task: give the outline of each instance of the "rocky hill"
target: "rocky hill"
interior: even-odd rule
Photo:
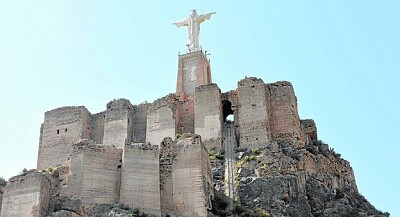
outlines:
[[[216,197],[213,208],[214,213],[218,216],[228,216],[235,214],[242,216],[301,216],[330,217],[334,216],[341,217],[346,216],[350,217],[359,216],[389,216],[389,213],[384,213],[378,210],[363,196],[358,192],[353,171],[349,162],[345,160],[331,148],[320,140],[316,141],[309,140],[303,144],[295,139],[289,139],[272,142],[269,146],[248,149],[236,149],[236,180],[237,192],[236,201],[232,201],[222,193],[224,169],[221,160],[215,158],[212,162],[214,168],[213,173],[216,186]]]

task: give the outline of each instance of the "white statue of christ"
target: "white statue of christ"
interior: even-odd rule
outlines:
[[[199,50],[199,41],[200,23],[211,18],[211,15],[215,14],[215,12],[211,13],[198,15],[196,10],[192,10],[192,12],[189,16],[189,17],[183,20],[177,22],[172,24],[175,24],[178,28],[182,26],[188,26],[188,44],[187,44],[189,51],[190,52]]]

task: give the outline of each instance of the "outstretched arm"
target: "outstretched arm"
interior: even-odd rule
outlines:
[[[182,26],[188,26],[188,19],[187,18],[180,21],[173,23],[174,26],[175,24],[178,28]]]
[[[214,12],[212,13],[205,14],[199,15],[199,17],[195,20],[199,23],[200,23],[206,20],[208,20],[212,17],[210,16],[217,13]]]

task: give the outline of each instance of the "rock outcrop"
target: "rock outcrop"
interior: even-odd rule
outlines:
[[[214,214],[222,216],[236,213],[242,216],[327,216],[389,216],[389,213],[383,213],[375,208],[358,192],[353,172],[348,161],[344,160],[332,148],[320,141],[314,142],[310,140],[303,146],[299,140],[286,140],[274,141],[265,146],[251,149],[237,149],[236,158],[236,184],[238,196],[234,203],[236,207],[232,210],[225,210],[224,204],[230,203],[228,199],[216,193],[215,205],[221,207],[214,207]],[[214,179],[220,177],[221,171],[217,169],[214,173]],[[213,162],[214,166],[218,162]]]

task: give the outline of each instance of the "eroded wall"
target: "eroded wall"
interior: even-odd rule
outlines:
[[[160,99],[159,99],[152,103],[152,104],[149,108],[147,115],[146,138],[146,143],[149,143],[153,145],[160,145],[164,137],[168,137],[175,138],[175,111],[176,113],[175,96],[173,95],[169,95],[165,97]]]
[[[67,156],[72,153],[72,144],[79,142],[82,139],[90,139],[90,114],[86,108],[82,106],[78,107],[64,107],[52,110],[45,113],[44,122],[41,129],[40,143],[39,148],[37,169],[42,169],[60,164],[61,164],[65,161]]]
[[[222,118],[221,92],[216,84],[211,84],[207,85],[203,85],[196,88],[195,97],[194,119],[195,127],[195,133],[200,135],[204,144],[205,144],[208,149],[221,146],[221,136]]]
[[[141,103],[143,104],[135,105],[133,107],[133,122],[134,126],[133,133],[133,142],[138,143],[144,143],[146,140],[146,136],[147,116],[147,110],[150,105],[149,103]]]
[[[318,140],[317,133],[317,128],[315,123],[314,120],[310,119],[306,119],[304,120],[300,120],[301,128],[302,132],[315,144],[316,144]]]
[[[36,172],[30,172],[23,175],[12,177],[9,181],[4,190],[1,213],[0,216],[2,217],[19,216],[26,216],[39,217],[43,216],[47,214],[49,203],[50,183],[47,177],[43,175]]]
[[[118,148],[124,149],[125,141],[132,141],[133,133],[133,126],[132,119],[133,113],[132,111],[133,107],[129,100],[123,99],[120,99],[111,101],[107,104],[107,108],[105,116],[103,145],[114,145]]]
[[[182,216],[207,216],[210,208],[211,210],[211,200],[213,192],[211,165],[209,160],[208,153],[204,145],[202,144],[198,135],[190,134],[183,134],[177,145],[179,148],[177,151],[176,156],[172,163],[173,199],[174,205],[178,213]]]
[[[132,208],[137,208],[144,213],[159,216],[161,215],[160,192],[160,180],[159,157],[159,153],[158,146],[154,145],[146,145],[143,143],[135,143],[131,145],[126,144],[124,149],[123,164],[121,183],[120,203],[128,206]]]
[[[264,85],[264,82],[260,79],[252,77],[246,78],[238,82],[238,109],[239,133],[240,146],[246,147],[247,146],[261,145],[265,145],[269,143],[270,139],[269,128],[269,124],[267,96]]]
[[[103,143],[104,131],[105,116],[106,112],[102,112],[91,115],[90,121],[91,120],[90,124],[91,132],[91,138],[94,142],[98,144],[102,144]]]
[[[176,210],[173,203],[173,193],[172,170],[172,164],[174,157],[173,144],[173,140],[169,137],[165,137],[160,145],[160,161],[159,159],[160,167],[160,183],[161,205],[162,215],[164,216],[168,214],[170,215],[172,214],[177,215]]]
[[[270,103],[271,110],[269,115],[270,119],[271,131],[271,135],[274,140],[278,139],[293,138],[300,138],[300,122],[297,109],[297,99],[295,95],[293,87],[291,83],[286,81],[281,81],[266,85],[266,89],[269,93]]]
[[[118,203],[119,198],[122,158],[122,150],[112,146],[101,145],[90,143],[80,143],[73,146],[73,153],[70,160],[71,175],[67,184],[63,189],[63,193],[71,196],[81,198],[84,203],[88,203],[111,204]]]
[[[176,122],[177,120],[176,127],[176,132],[177,134],[190,133],[194,133],[194,103],[195,99],[194,98],[194,94],[189,94],[191,95],[185,95],[185,98],[181,99],[177,102],[176,111]]]

